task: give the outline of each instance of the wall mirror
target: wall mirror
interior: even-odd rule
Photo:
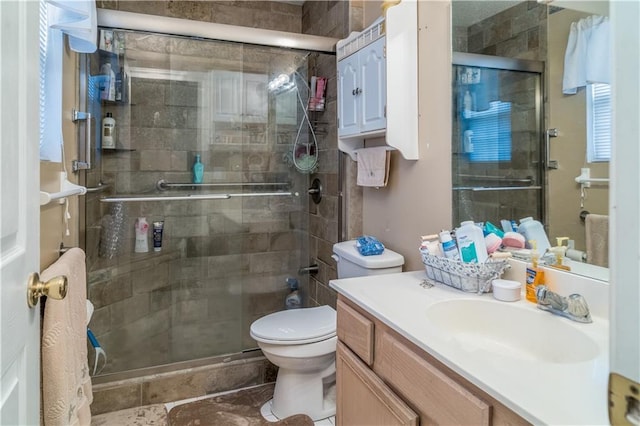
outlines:
[[[593,111],[598,99],[592,85],[578,89],[576,94],[563,94],[564,62],[571,25],[594,15],[608,16],[608,1],[555,0],[548,4],[535,1],[452,0],[452,32],[453,58],[452,83],[453,109],[452,154],[454,225],[463,220],[496,221],[532,216],[544,223],[551,244],[556,245],[556,237],[567,237],[573,241],[576,256],[586,253],[588,242],[592,262],[571,261],[572,272],[608,281],[608,251],[593,256],[594,241],[608,239],[609,162],[605,160],[608,152],[595,161],[587,154],[595,133],[586,129],[600,129],[600,121],[590,121],[587,110]],[[587,242],[587,213],[591,233]],[[591,180],[580,183],[575,180],[580,176]],[[610,120],[610,112],[603,121]]]

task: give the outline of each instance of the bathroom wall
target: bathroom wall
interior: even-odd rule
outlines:
[[[67,247],[73,247],[78,245],[80,232],[78,220],[78,203],[83,201],[83,197],[69,197],[69,210],[71,218],[66,225],[64,221],[65,206],[54,202],[40,208],[40,269],[44,270],[58,259],[61,242]],[[72,173],[71,164],[72,160],[76,159],[77,145],[77,125],[71,121],[71,110],[77,107],[77,90],[64,90],[62,104],[62,128],[65,151],[65,162],[69,181],[78,183],[78,176]],[[59,163],[44,162],[40,163],[40,188],[44,191],[57,192],[59,188],[59,174],[63,169],[63,165]],[[66,43],[63,58],[63,87],[77,87],[77,79],[78,55],[70,50]],[[65,234],[68,225],[69,235]]]
[[[405,259],[405,271],[423,269],[418,253],[420,235],[451,227],[451,86],[441,82],[451,80],[450,1],[418,2],[419,45],[419,150],[420,159],[416,161],[405,161],[398,152],[392,152],[389,186],[381,189],[365,188],[363,196],[363,233],[379,236],[387,247],[404,255]]]

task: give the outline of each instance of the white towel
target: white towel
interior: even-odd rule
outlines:
[[[390,153],[386,147],[374,147],[370,148],[356,149],[357,167],[357,185],[371,187],[383,187],[387,185],[390,159]]]
[[[563,94],[576,94],[578,88],[595,83],[610,83],[610,70],[611,66],[609,42],[609,18],[595,15],[580,20],[571,24],[569,37],[565,54],[563,82]]]
[[[62,300],[46,299],[42,329],[42,417],[44,426],[63,425],[90,425],[91,421],[90,405],[93,400],[87,355],[87,321],[85,252],[78,248],[72,248],[41,274],[41,280],[45,281],[60,275],[65,275],[68,280],[68,289],[66,297]]]
[[[587,262],[599,266],[608,267],[608,255],[609,217],[606,215],[588,214],[585,219],[586,237],[586,246]]]

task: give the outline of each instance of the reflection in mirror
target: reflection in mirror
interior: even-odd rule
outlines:
[[[571,24],[594,14],[607,15],[608,5],[607,1],[571,2],[556,0],[550,5],[529,1],[474,1],[452,0],[452,39],[454,52],[460,52],[545,62],[539,112],[526,106],[525,97],[532,96],[533,86],[526,89],[524,83],[508,94],[515,80],[523,80],[522,73],[511,76],[503,70],[484,70],[489,82],[492,73],[498,73],[500,102],[510,103],[510,150],[508,155],[500,157],[498,142],[493,153],[485,156],[485,161],[478,161],[483,153],[475,153],[474,132],[463,110],[469,106],[478,114],[477,93],[473,80],[461,81],[468,71],[454,66],[453,103],[454,107],[452,141],[454,193],[454,224],[467,219],[478,221],[509,219],[518,220],[526,216],[533,216],[543,222],[552,245],[556,245],[556,237],[569,237],[574,250],[568,251],[576,260],[572,261],[572,272],[607,280],[608,255],[608,162],[606,156],[595,161],[587,156],[590,133],[586,130],[589,123],[596,131],[607,125],[610,114],[594,115],[603,119],[590,122],[587,114],[598,100],[591,86],[579,88],[574,95],[563,94],[564,60]],[[575,178],[586,173],[597,180],[580,184]],[[527,187],[522,190],[485,190],[487,187]],[[587,252],[592,264],[581,268]],[[538,186],[541,194],[538,201],[534,195]],[[603,135],[609,140],[609,131],[604,127]],[[576,12],[575,5],[584,10]],[[468,67],[472,74],[476,67]],[[459,188],[476,188],[471,191]]]

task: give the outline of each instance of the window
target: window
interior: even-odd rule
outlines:
[[[466,124],[465,139],[471,138],[470,142],[467,140],[463,151],[469,154],[469,160],[472,162],[506,162],[511,161],[512,140],[511,139],[511,102],[492,101],[488,110],[479,112],[471,111],[464,111],[463,117],[466,119]]]
[[[596,162],[609,162],[611,155],[611,92],[609,84],[588,84],[586,92],[587,100],[587,160],[589,163]]]

